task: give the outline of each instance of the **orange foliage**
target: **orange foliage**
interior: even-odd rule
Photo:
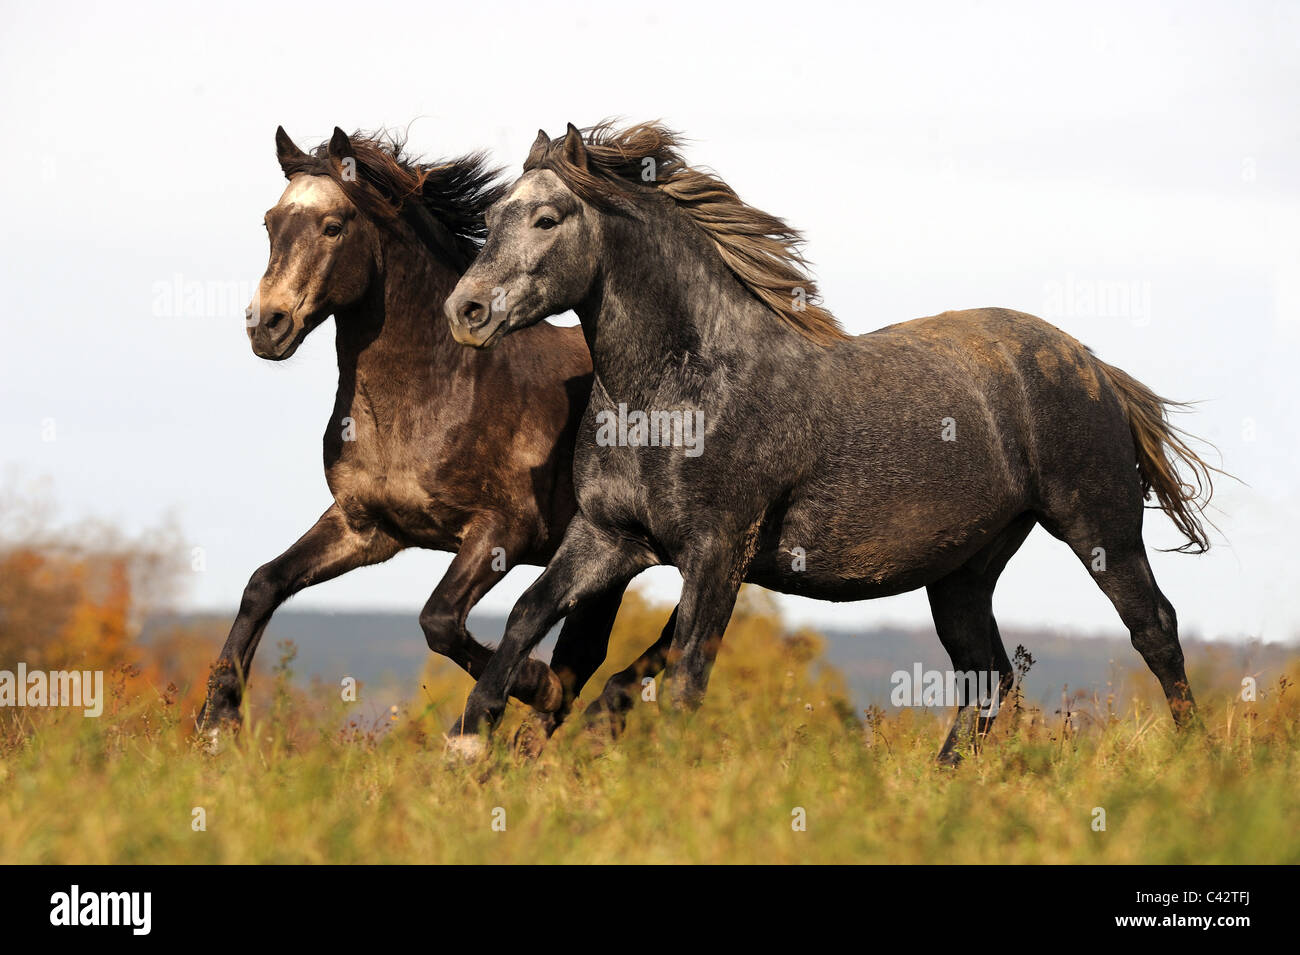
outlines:
[[[149,601],[141,596],[136,581],[146,577],[146,591],[178,568],[170,565],[165,552],[144,544],[103,544],[89,548],[66,540],[0,545],[0,669],[13,670],[21,660],[31,670],[102,670],[112,694],[107,706],[111,712],[135,701],[162,699],[168,706],[179,705],[178,719],[182,726],[201,704],[209,658],[216,640],[212,634],[197,635],[177,628],[157,635],[147,644],[138,643],[140,620]]]

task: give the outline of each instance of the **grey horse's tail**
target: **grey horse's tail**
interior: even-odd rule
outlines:
[[[1164,399],[1122,370],[1098,360],[1097,363],[1116,394],[1133,433],[1144,495],[1154,494],[1159,505],[1188,541],[1176,550],[1188,553],[1204,553],[1210,546],[1202,514],[1213,493],[1212,472],[1225,473],[1206,462],[1192,450],[1187,441],[1190,436],[1169,421],[1170,410],[1189,410],[1189,405]],[[1187,480],[1182,476],[1181,470],[1187,471]]]

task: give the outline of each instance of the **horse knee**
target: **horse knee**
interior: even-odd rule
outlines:
[[[528,649],[544,635],[560,614],[548,598],[539,596],[531,597],[526,593],[516,604],[509,616],[502,642],[502,647],[523,641]]]
[[[426,607],[420,615],[419,622],[431,650],[443,655],[449,655],[463,641],[463,626],[455,613],[447,609]]]

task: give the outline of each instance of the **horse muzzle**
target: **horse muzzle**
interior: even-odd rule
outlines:
[[[461,345],[481,349],[489,347],[507,330],[509,314],[506,310],[493,308],[487,296],[457,290],[446,302],[445,310],[453,338]]]
[[[251,308],[245,312],[250,322],[247,329],[253,351],[260,358],[277,361],[286,359],[292,355],[310,330],[311,324],[304,318],[300,319],[285,311],[277,310],[265,311],[253,322],[254,314]]]

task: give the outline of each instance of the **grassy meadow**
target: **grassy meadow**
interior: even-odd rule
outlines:
[[[1068,701],[1069,716],[1014,702],[1005,704],[991,737],[955,771],[933,762],[951,713],[924,709],[853,711],[836,672],[823,664],[816,634],[787,632],[762,592],[747,589],[724,644],[705,707],[686,718],[641,702],[618,742],[605,742],[573,721],[535,758],[524,757],[511,743],[527,711],[513,703],[488,759],[470,766],[446,760],[441,735],[463,703],[470,681],[444,661],[432,658],[408,705],[374,719],[357,716],[365,707],[343,703],[337,688],[292,681],[293,647],[264,647],[263,657],[280,661],[254,685],[245,729],[236,744],[211,757],[196,750],[190,737],[203,674],[180,686],[157,664],[123,661],[108,673],[105,713],[93,720],[74,710],[0,710],[0,863],[1240,863],[1300,863],[1300,687],[1300,659],[1249,703],[1239,700],[1240,676],[1194,660],[1191,674],[1206,724],[1204,733],[1177,735],[1152,677],[1139,668],[1119,679],[1109,697]],[[586,698],[658,632],[670,608],[650,605],[632,595],[619,616],[609,666],[595,677]]]

